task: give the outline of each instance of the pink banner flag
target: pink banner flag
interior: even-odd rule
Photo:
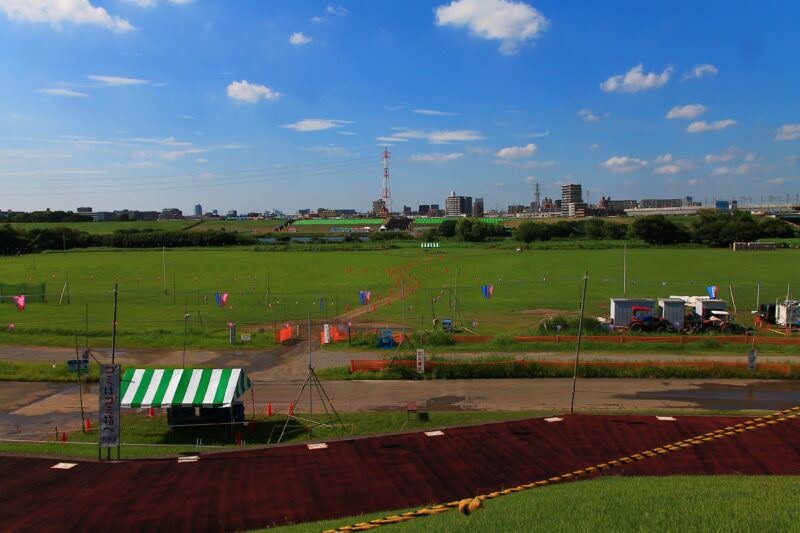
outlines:
[[[16,304],[19,310],[24,310],[25,308],[25,298],[24,294],[19,296],[13,296],[12,298]]]

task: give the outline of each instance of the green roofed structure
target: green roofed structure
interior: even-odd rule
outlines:
[[[333,225],[337,226],[348,225],[382,224],[385,219],[372,218],[374,219],[303,219],[295,221],[293,225]]]
[[[128,369],[123,376],[121,384],[121,408],[195,407],[230,407],[245,392],[252,387],[252,383],[242,369]]]

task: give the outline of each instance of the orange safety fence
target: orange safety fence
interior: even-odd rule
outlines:
[[[595,361],[579,362],[580,367],[635,369],[641,369],[649,367],[664,368],[675,367],[711,371],[715,369],[748,369],[748,362],[704,361],[622,361],[617,362]],[[546,367],[559,368],[573,368],[574,362],[570,361],[545,361],[523,360],[517,360],[482,362],[461,362],[425,361],[426,370],[431,370],[437,366],[464,365],[479,365],[488,366],[502,364],[534,364]],[[386,360],[350,360],[350,372],[365,372],[386,370],[391,366],[415,367],[416,362],[411,360],[390,361]],[[793,368],[800,369],[800,365],[796,365],[776,363],[758,363],[757,368],[761,371],[770,371],[780,375],[789,376],[799,372],[791,372]]]
[[[594,342],[617,343],[621,344],[634,342],[684,344],[701,341],[707,339],[712,339],[722,344],[751,344],[754,340],[756,344],[783,345],[800,345],[800,337],[791,338],[767,337],[737,336],[637,336],[610,335],[606,336],[583,336],[583,341]],[[514,340],[521,342],[550,342],[554,343],[567,342],[576,342],[579,337],[572,335],[548,335],[544,336],[515,336]],[[488,340],[487,336],[452,335],[454,342],[484,342],[484,337]]]

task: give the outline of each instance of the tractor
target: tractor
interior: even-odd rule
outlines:
[[[748,333],[748,329],[732,321],[730,315],[727,311],[715,310],[711,310],[702,317],[696,314],[686,317],[683,330],[687,334],[710,332],[718,332],[724,335],[739,335]]]
[[[672,323],[666,319],[653,316],[653,311],[649,307],[639,306],[634,306],[631,308],[632,316],[628,326],[631,332],[652,332],[661,333],[674,331],[674,327]]]

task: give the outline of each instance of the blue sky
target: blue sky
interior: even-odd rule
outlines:
[[[509,0],[302,2],[291,1],[125,0],[0,0],[0,176],[3,210],[71,209],[86,205],[98,210],[179,208],[189,213],[197,202],[206,209],[253,211],[326,207],[368,210],[382,187],[381,151],[390,148],[393,207],[443,202],[449,191],[485,198],[487,209],[533,201],[533,183],[540,182],[544,196],[559,197],[561,183],[582,183],[593,203],[603,195],[618,199],[691,196],[703,200],[800,194],[800,41],[796,29],[800,6],[795,2],[518,2]]]

